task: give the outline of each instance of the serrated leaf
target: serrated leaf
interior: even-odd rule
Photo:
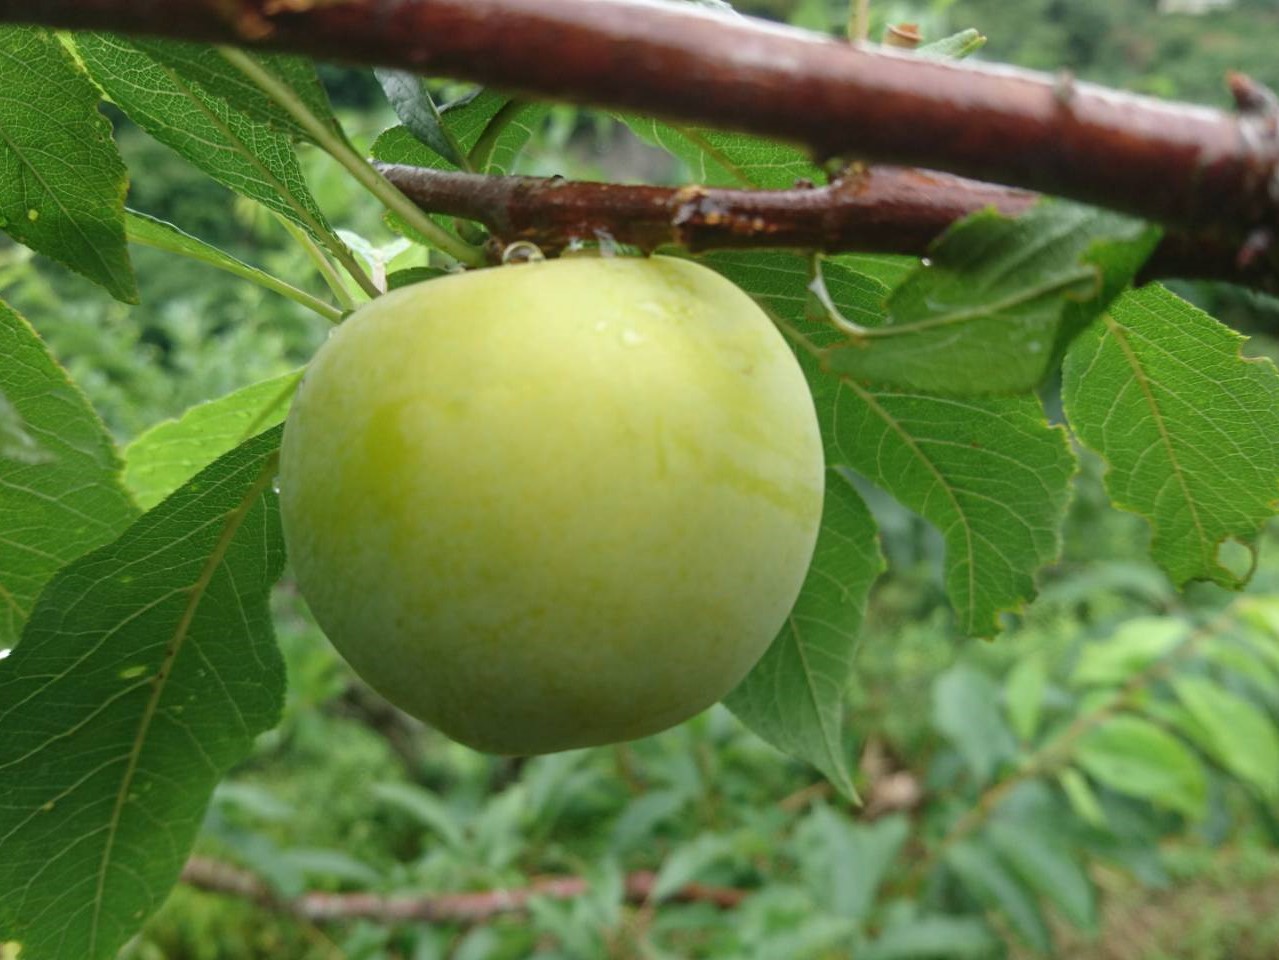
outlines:
[[[127,181],[125,166],[114,143],[109,122],[98,112],[99,94],[63,46],[48,32],[33,28],[4,27],[0,29],[0,85],[5,95],[0,108],[0,227],[19,242],[85,275],[122,302],[137,303],[138,293],[125,241],[124,204]]]
[[[200,87],[207,93],[224,100],[237,110],[296,140],[314,142],[314,137],[286,110],[232,64],[213,46],[175,41],[140,38],[133,41],[138,49]],[[320,82],[313,62],[303,58],[283,55],[252,53],[252,57],[279,80],[283,81],[315,117],[340,135],[341,129],[334,115],[326,92]]]
[[[1143,223],[1108,212],[1062,202],[1043,201],[1014,219],[989,211],[978,213],[951,227],[930,253],[931,265],[922,266],[889,296],[887,316],[860,335],[829,351],[826,362],[832,370],[856,379],[945,393],[974,394],[1016,393],[1032,389],[1056,368],[1068,343],[1128,285],[1158,240],[1158,231]],[[837,295],[833,305],[843,308]]]
[[[1041,896],[1056,906],[1064,917],[1076,926],[1089,931],[1096,930],[1097,917],[1095,891],[1084,868],[1057,838],[1061,824],[1040,821],[1030,822],[1023,819],[1014,821],[996,820],[989,825],[986,832],[993,847],[1018,876]]]
[[[463,168],[468,166],[465,156],[453,135],[444,124],[439,110],[422,77],[406,71],[378,68],[374,72],[390,104],[406,130],[454,167]]]
[[[1187,638],[1191,628],[1185,621],[1166,617],[1138,617],[1123,622],[1108,638],[1084,646],[1071,677],[1071,682],[1076,685],[1118,686],[1135,674],[1168,654]]]
[[[1272,800],[1279,795],[1279,733],[1266,713],[1255,705],[1205,678],[1179,675],[1171,681],[1172,689],[1195,723],[1186,728],[1187,736],[1227,770]]]
[[[331,231],[305,183],[289,137],[231,106],[227,101],[208,92],[170,66],[153,58],[134,42],[109,34],[77,34],[75,46],[93,77],[127,116],[160,142],[173,149],[219,183],[299,225],[323,243],[331,237]]]
[[[443,109],[441,116],[445,132],[462,152],[469,154],[502,111],[513,103],[508,97],[484,89],[477,96],[451,109]],[[527,143],[546,114],[547,108],[540,104],[514,104],[514,116],[503,116],[504,125],[484,165],[475,172],[501,175],[510,173],[513,160]],[[402,125],[387,130],[378,137],[371,148],[371,156],[378,161],[440,169],[454,169],[458,166],[426,146]]]
[[[979,785],[988,782],[1000,764],[1016,755],[1017,745],[999,710],[999,691],[994,681],[978,670],[961,664],[951,668],[938,678],[933,689],[933,725],[957,748]]]
[[[782,750],[814,764],[848,798],[856,797],[849,766],[851,751],[844,725],[847,686],[855,661],[860,627],[870,587],[884,567],[873,521],[865,505],[844,476],[829,471],[821,530],[810,569],[798,600],[782,630],[758,664],[724,702],[753,732]]]
[[[1037,653],[1021,658],[1009,673],[1004,686],[1004,701],[1012,729],[1023,742],[1031,742],[1037,733],[1042,712],[1048,680],[1048,667],[1044,657]]]
[[[970,841],[956,844],[947,851],[945,858],[947,864],[976,899],[1005,916],[1016,933],[1036,950],[1047,953],[1052,949],[1052,938],[1036,899],[989,849],[975,842]]]
[[[999,942],[986,925],[976,918],[927,915],[888,929],[856,955],[858,960],[987,960],[999,946]]]
[[[1110,718],[1081,738],[1076,747],[1077,764],[1099,782],[1118,792],[1181,812],[1194,819],[1202,817],[1206,811],[1207,785],[1204,771],[1199,761],[1185,744],[1153,723],[1133,716],[1119,715]]]
[[[927,393],[867,385],[831,373],[810,357],[802,356],[822,424],[828,463],[849,466],[940,529],[946,544],[945,583],[962,629],[972,635],[991,635],[998,630],[998,613],[1019,607],[1035,595],[1034,572],[1057,557],[1075,461],[1063,429],[1048,426],[1040,403],[1033,397],[948,398]],[[808,262],[792,253],[713,254],[704,261],[733,280],[819,351],[836,333],[829,327],[806,319]],[[840,289],[865,303],[868,315],[886,287],[877,280],[840,268]]]
[[[12,412],[10,428],[22,434],[6,433],[14,447],[0,446],[0,650],[14,647],[40,592],[57,571],[80,556],[115,539],[138,515],[120,482],[120,460],[108,433],[85,397],[52,358],[35,330],[8,306],[0,302],[0,405]]]
[[[1115,505],[1145,517],[1153,529],[1152,555],[1179,587],[1191,579],[1206,579],[1234,589],[1244,584],[1248,574],[1225,566],[1218,550],[1232,540],[1252,548],[1259,530],[1279,504],[1279,374],[1269,360],[1245,359],[1239,351],[1245,339],[1158,285],[1150,285],[1119,298],[1102,322],[1081,336],[1065,358],[1062,400],[1077,437],[1107,460],[1106,487]]]
[[[649,118],[623,116],[622,120],[643,140],[668,152],[685,162],[694,181],[704,185],[722,187],[754,187],[768,189],[789,189],[799,181],[825,182],[825,174],[809,155],[795,147],[741,134],[690,126],[675,126]]]
[[[125,450],[124,482],[142,509],[151,509],[218,458],[251,438],[283,422],[304,372],[300,370],[249,386],[218,399],[190,408],[181,417],[160,423],[138,436]]]
[[[276,501],[269,491],[280,434],[276,432],[257,438],[218,461],[161,506],[138,520],[119,539],[65,568],[44,590],[15,652],[0,665],[0,861],[0,939],[22,942],[24,960],[106,959],[115,953],[164,899],[180,873],[214,787],[231,765],[249,753],[255,736],[276,723],[284,696],[283,664],[273,640],[268,595],[284,560]]]

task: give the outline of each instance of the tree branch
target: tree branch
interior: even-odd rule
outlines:
[[[605,236],[649,251],[670,243],[696,251],[742,248],[796,248],[829,252],[869,252],[925,255],[934,241],[956,220],[988,207],[1014,217],[1039,199],[1037,194],[918,169],[878,167],[861,170],[830,186],[771,191],[635,186],[523,177],[492,177],[397,165],[383,165],[378,169],[398,188],[426,210],[481,222],[493,232],[501,245],[526,240],[553,254],[575,241]],[[1240,243],[1211,229],[1170,231],[1145,268],[1143,278],[1219,279],[1274,292],[1279,291],[1279,268],[1265,256],[1241,257]]]
[[[273,911],[286,913],[312,923],[365,920],[386,924],[413,922],[473,924],[483,922],[501,914],[524,911],[533,898],[573,899],[588,892],[587,880],[579,877],[547,877],[534,879],[527,887],[504,890],[413,896],[386,896],[374,894],[309,892],[290,899],[280,897],[257,875],[233,865],[203,857],[192,857],[183,868],[181,881],[197,889],[236,896]],[[690,883],[671,897],[677,902],[706,902],[721,909],[734,909],[748,896],[748,891]],[[625,897],[631,903],[646,903],[653,891],[656,875],[646,870],[628,875],[625,882]]]
[[[1256,227],[1279,229],[1279,116],[1260,102],[1248,103],[1239,115],[1120,93],[1073,80],[1007,68],[941,62],[854,46],[833,39],[686,5],[637,0],[182,0],[0,0],[0,21],[145,33],[287,50],[347,61],[395,66],[467,79],[525,93],[751,132],[807,145],[821,157],[846,156],[934,168],[1082,200],[1169,224],[1226,226],[1239,236]]]

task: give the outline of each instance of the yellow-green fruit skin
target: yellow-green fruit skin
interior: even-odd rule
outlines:
[[[806,575],[819,527],[825,478],[821,440],[810,393],[794,356],[758,305],[718,274],[686,260],[662,258],[574,258],[467,272],[394,291],[357,310],[316,354],[287,420],[281,456],[280,497],[286,538],[299,587],[325,633],[358,674],[389,700],[465,744],[494,754],[536,754],[638,738],[679,723],[721,699],[746,675],[785,623]]]

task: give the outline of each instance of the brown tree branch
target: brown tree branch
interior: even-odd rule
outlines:
[[[796,248],[826,252],[871,252],[925,255],[933,242],[956,220],[988,207],[1010,216],[1021,213],[1038,199],[1037,194],[918,169],[877,167],[855,172],[832,186],[770,191],[635,186],[522,177],[492,177],[397,165],[381,165],[380,170],[397,187],[426,210],[485,223],[502,244],[529,240],[551,254],[573,242],[606,236],[650,251],[667,243],[697,251],[740,248]],[[1145,268],[1144,279],[1172,277],[1225,280],[1274,292],[1279,290],[1279,267],[1269,250],[1252,257],[1241,256],[1241,242],[1211,229],[1170,231]]]
[[[576,876],[535,878],[527,887],[504,890],[412,896],[385,896],[376,894],[309,892],[293,898],[282,898],[255,874],[233,865],[203,857],[193,857],[184,865],[181,882],[198,889],[235,896],[276,912],[286,913],[312,923],[364,920],[387,924],[411,922],[477,924],[504,913],[523,912],[533,898],[573,899],[588,892],[587,880]],[[721,909],[734,909],[750,894],[745,890],[689,884],[672,895],[676,902],[706,902]],[[631,903],[648,903],[657,876],[648,870],[629,874],[625,881],[625,897]]]
[[[864,48],[760,21],[650,0],[182,0],[0,0],[0,21],[145,33],[287,50],[352,62],[391,65],[462,78],[526,93],[752,132],[808,145],[820,156],[846,156],[934,168],[1082,200],[1167,223],[1224,225],[1239,236],[1256,227],[1279,229],[1279,115],[1256,100],[1238,115],[1121,93],[1059,77],[1000,67],[945,63]]]

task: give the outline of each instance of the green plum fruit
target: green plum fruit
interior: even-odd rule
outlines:
[[[824,489],[823,450],[812,399],[795,357],[762,310],[725,278],[689,260],[658,258],[572,258],[479,270],[435,279],[389,293],[355,311],[317,353],[288,416],[281,455],[280,496],[286,538],[297,581],[323,631],[360,676],[390,701],[466,745],[500,754],[536,754],[638,738],[680,723],[721,699],[745,676],[783,626],[805,579],[819,529]]]

